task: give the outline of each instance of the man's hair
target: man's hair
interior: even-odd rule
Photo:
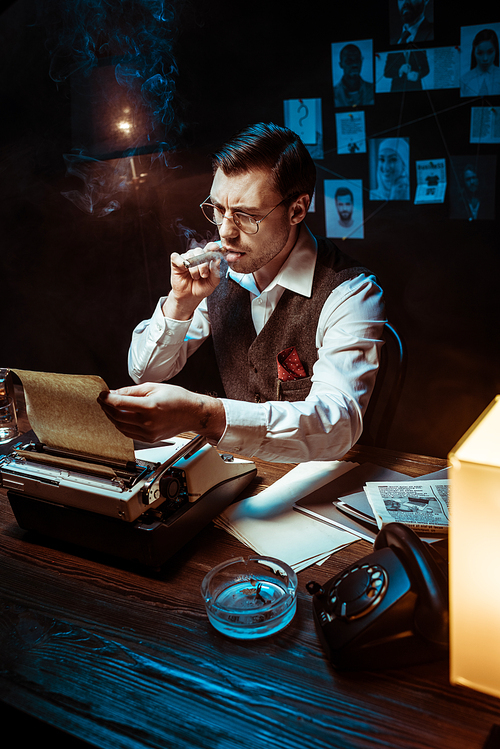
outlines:
[[[242,130],[213,155],[212,160],[213,173],[219,168],[227,176],[243,173],[253,169],[268,169],[272,172],[275,189],[284,199],[306,193],[312,198],[314,192],[316,179],[316,169],[312,158],[299,136],[289,129],[272,124],[257,123]]]
[[[349,53],[357,55],[361,58],[361,50],[356,45],[349,43],[341,49],[339,56],[340,63],[343,57]]]
[[[339,187],[336,191],[335,196],[334,196],[336,200],[341,197],[348,196],[349,196],[352,202],[354,201],[352,192],[349,188],[345,187]]]

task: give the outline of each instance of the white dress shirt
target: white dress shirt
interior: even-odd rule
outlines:
[[[275,401],[259,403],[222,399],[226,415],[226,429],[217,447],[224,451],[259,457],[271,461],[296,463],[311,460],[331,460],[341,458],[358,439],[362,430],[362,416],[373,388],[378,366],[385,316],[382,291],[373,276],[362,275],[341,284],[331,292],[321,311],[316,332],[317,360],[313,369],[311,391],[305,400],[297,402]],[[178,321],[163,317],[162,305],[166,297],[161,297],[151,319],[140,323],[134,330],[129,353],[129,374],[136,383],[166,381],[181,370],[187,359],[211,333],[206,299],[197,307],[191,320]],[[286,288],[307,297],[311,295],[317,251],[316,239],[303,224],[298,241],[277,275],[267,288],[260,293],[251,274],[239,274],[229,270],[229,275],[250,293],[252,318],[257,334],[262,330]]]

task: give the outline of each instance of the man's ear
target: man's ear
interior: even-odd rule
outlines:
[[[304,193],[294,200],[290,207],[290,220],[292,224],[297,224],[303,221],[308,211],[311,200],[309,195],[306,193]]]

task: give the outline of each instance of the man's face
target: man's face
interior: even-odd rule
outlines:
[[[351,219],[353,211],[353,204],[351,198],[347,195],[336,197],[336,205],[338,213],[340,218],[342,222],[347,222]]]
[[[405,24],[412,25],[423,12],[426,4],[425,0],[398,0],[398,5],[402,21]]]
[[[292,235],[293,226],[290,220],[290,209],[286,204],[278,205],[282,200],[282,196],[275,190],[270,171],[253,169],[240,174],[227,176],[219,168],[215,174],[210,194],[211,202],[226,214],[224,220],[219,227],[219,233],[226,259],[232,269],[241,273],[251,273],[263,267],[280,253],[286,256],[294,239]],[[246,234],[239,229],[230,217],[235,210],[249,214],[257,220],[262,218],[276,206],[278,206],[259,226],[258,232],[252,235]]]
[[[362,60],[361,51],[353,49],[345,52],[342,52],[339,63],[345,77],[350,78],[356,78],[360,75],[362,64]]]
[[[477,192],[478,186],[478,178],[476,173],[471,170],[466,170],[464,173],[464,181],[467,188],[471,193]]]

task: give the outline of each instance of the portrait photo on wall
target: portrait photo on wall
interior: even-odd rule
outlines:
[[[409,168],[410,156],[409,139],[405,137],[393,137],[389,138],[373,139],[369,140],[370,200],[410,200],[410,187]]]
[[[456,47],[442,47],[426,49],[378,52],[375,57],[376,94],[397,91],[409,91],[458,88],[460,84],[460,50]]]
[[[364,238],[363,195],[362,180],[351,180],[333,179],[324,181],[325,220],[326,224],[326,236],[330,238]]]
[[[371,39],[362,41],[335,43],[331,44],[332,66],[332,73],[334,92],[334,103],[336,108],[369,106],[374,104],[373,59],[373,41]]]
[[[460,93],[461,97],[495,95],[500,94],[500,72],[499,49],[500,23],[492,23],[465,27],[461,27],[461,35],[460,46],[461,50],[460,71]]]
[[[495,216],[495,193],[496,155],[475,155],[473,156],[451,156],[449,183],[450,219],[481,220],[493,220]]]
[[[402,45],[412,43],[429,42],[434,40],[434,0],[390,0],[389,7],[390,39],[390,45]]]
[[[401,51],[378,53],[376,61],[376,89],[377,93],[386,91],[393,92],[421,91],[424,87],[424,81],[429,76],[431,69],[429,62],[429,54],[427,50],[399,50]]]

